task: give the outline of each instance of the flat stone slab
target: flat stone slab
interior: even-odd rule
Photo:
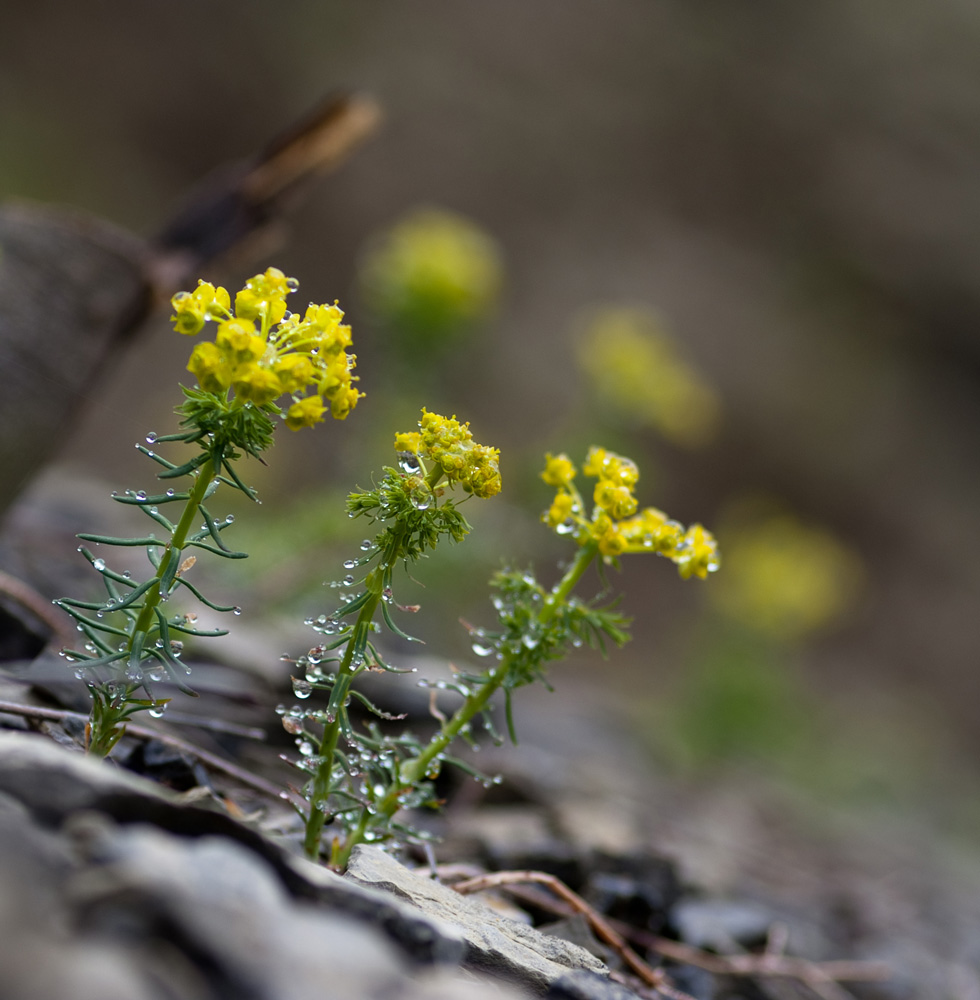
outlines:
[[[583,970],[608,976],[608,969],[601,961],[583,948],[561,939],[547,936],[523,923],[501,916],[477,900],[462,895],[417,871],[409,870],[376,846],[360,845],[353,851],[346,877],[364,885],[371,886],[409,901],[424,913],[454,927],[465,943],[464,965],[472,970],[518,981],[538,993],[545,993],[551,985],[572,970]]]

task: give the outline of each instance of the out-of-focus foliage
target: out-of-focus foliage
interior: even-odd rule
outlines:
[[[477,225],[462,216],[442,209],[418,208],[370,242],[363,259],[360,276],[363,297],[371,313],[381,322],[404,348],[434,350],[444,346],[492,313],[503,282],[503,265],[497,243]]]
[[[647,308],[609,307],[595,313],[577,344],[577,360],[601,403],[631,423],[651,427],[671,443],[690,448],[705,446],[713,438],[720,416],[720,401],[714,389],[700,373],[683,358],[656,314]]]

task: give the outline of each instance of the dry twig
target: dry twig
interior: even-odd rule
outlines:
[[[511,871],[491,873],[468,878],[453,885],[458,892],[469,893],[496,887],[504,888],[560,915],[584,914],[598,937],[613,948],[628,966],[646,983],[668,996],[678,996],[665,982],[663,973],[648,966],[626,943],[626,938],[673,961],[696,966],[714,974],[751,977],[780,977],[794,979],[803,983],[825,1000],[846,1000],[850,995],[837,984],[842,981],[857,982],[881,981],[890,977],[890,970],[883,963],[862,961],[840,961],[816,962],[785,955],[786,931],[782,925],[774,924],[763,954],[718,955],[609,920],[598,913],[584,900],[553,875],[532,871]],[[559,897],[556,901],[542,893],[520,889],[528,883],[541,884]]]
[[[546,873],[535,871],[510,871],[485,874],[456,883],[453,887],[459,893],[466,894],[496,887],[506,887],[515,883],[536,883],[545,885],[573,910],[585,916],[597,937],[614,949],[628,967],[647,985],[669,996],[681,998],[686,996],[675,991],[666,980],[662,971],[653,969],[643,961],[604,917],[556,877]]]

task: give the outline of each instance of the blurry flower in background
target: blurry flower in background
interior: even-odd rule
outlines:
[[[503,281],[503,263],[497,243],[477,225],[462,216],[440,209],[424,208],[416,210],[371,241],[362,260],[360,282],[365,303],[375,318],[386,327],[403,347],[428,351],[441,349],[469,328],[492,315]]]
[[[834,622],[852,605],[860,589],[862,569],[859,557],[825,529],[806,525],[790,514],[777,514],[745,522],[725,533],[726,571],[709,596],[726,616],[773,639],[790,641],[803,639],[811,633]]]
[[[631,422],[654,429],[669,442],[684,447],[697,448],[709,443],[717,427],[720,414],[720,402],[716,392],[700,373],[681,357],[673,341],[654,312],[646,308],[609,307],[594,313],[577,345],[577,364],[589,380],[596,395],[603,404]]]

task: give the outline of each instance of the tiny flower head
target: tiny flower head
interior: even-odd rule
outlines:
[[[678,542],[671,557],[677,565],[682,578],[687,579],[694,575],[704,580],[708,573],[718,569],[720,565],[720,558],[716,541],[713,535],[699,524],[694,524],[688,530],[682,540]]]
[[[421,435],[417,432],[401,432],[396,434],[394,444],[394,450],[399,453],[406,453],[417,456],[421,442]]]
[[[234,355],[236,361],[243,362],[256,361],[264,355],[266,348],[266,342],[262,337],[258,336],[253,322],[237,318],[233,318],[220,323],[215,338],[216,345]]]
[[[571,526],[573,514],[577,512],[577,506],[573,497],[564,488],[560,487],[551,506],[545,514],[544,519],[553,529],[563,525]]]
[[[309,384],[315,380],[316,374],[314,367],[309,358],[301,354],[291,353],[278,358],[274,363],[273,367],[282,384],[284,392],[296,392],[304,390]]]
[[[201,280],[194,292],[177,292],[170,301],[176,313],[171,318],[177,332],[188,335],[195,335],[201,330],[207,320],[228,315],[230,300],[227,290],[222,287],[217,287]]]
[[[499,468],[499,450],[473,441],[468,423],[462,424],[454,417],[449,418],[423,409],[418,432],[397,434],[395,441],[396,451],[418,455],[431,461],[450,482],[459,483],[465,491],[481,498],[490,498],[500,491],[502,484]]]
[[[330,399],[330,406],[331,414],[335,419],[342,420],[347,417],[358,401],[364,394],[349,386],[344,386],[340,391],[333,393]]]
[[[562,453],[556,456],[548,452],[545,457],[546,461],[545,469],[541,474],[541,478],[546,484],[558,487],[564,487],[571,483],[577,473],[573,464],[566,454]]]
[[[241,372],[237,374],[232,386],[239,399],[251,402],[258,406],[262,406],[272,402],[283,394],[283,387],[280,380],[274,372],[253,363],[245,367]]]
[[[298,287],[298,282],[285,276],[279,269],[270,267],[265,273],[254,276],[246,283],[246,287],[237,293],[235,301],[235,313],[239,318],[263,321],[264,324],[276,324],[282,320],[286,311],[286,296]]]
[[[195,375],[201,388],[211,393],[221,393],[228,389],[231,383],[232,367],[226,355],[212,342],[207,341],[196,344],[186,368]]]
[[[630,516],[636,511],[637,502],[630,488],[602,478],[596,485],[594,492],[594,500],[596,504],[615,518],[620,519]]]
[[[311,427],[324,419],[323,415],[326,411],[321,398],[317,395],[310,395],[291,405],[287,411],[285,421],[288,428],[295,431],[305,427]]]

